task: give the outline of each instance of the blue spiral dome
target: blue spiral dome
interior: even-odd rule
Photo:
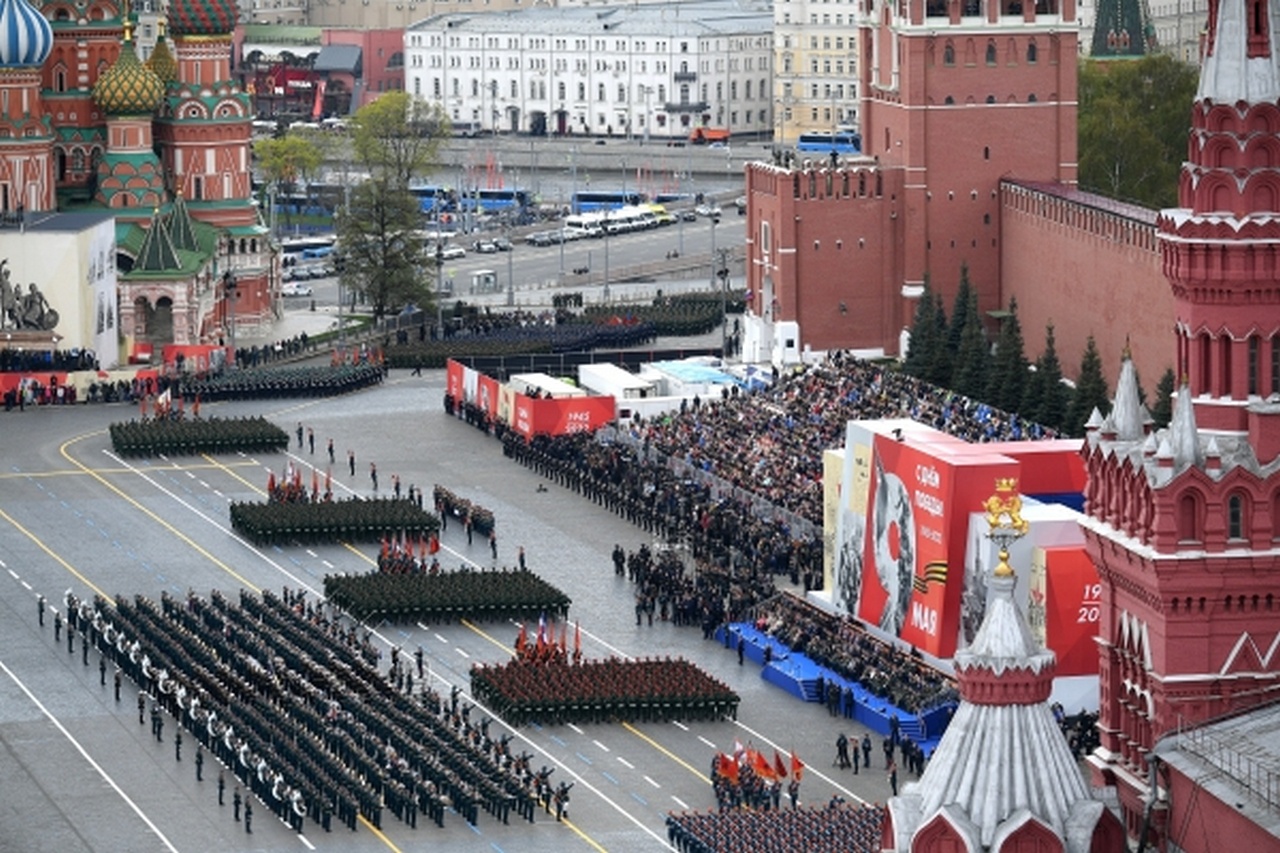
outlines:
[[[40,67],[49,55],[52,46],[53,36],[51,25],[41,13],[34,8],[28,0],[0,0],[0,68]]]

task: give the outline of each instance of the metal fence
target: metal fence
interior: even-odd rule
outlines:
[[[1178,736],[1179,748],[1196,756],[1228,774],[1236,783],[1244,787],[1271,809],[1280,809],[1280,775],[1273,769],[1247,754],[1227,740],[1203,728],[1182,730]]]

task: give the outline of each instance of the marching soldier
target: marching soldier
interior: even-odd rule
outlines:
[[[218,802],[219,806],[224,806],[224,794],[226,785],[223,771],[219,769],[217,786],[218,794]]]
[[[196,775],[197,782],[202,782],[202,777],[204,758],[202,748],[198,743],[195,759]]]
[[[61,639],[62,619],[60,612],[55,611],[54,616],[55,643],[59,643]]]
[[[121,671],[119,666],[115,667],[114,680],[114,696],[116,703],[120,702],[121,697],[122,677]]]
[[[240,813],[242,800],[238,785],[235,785],[233,792],[233,817],[236,822],[240,822]]]
[[[38,596],[38,618],[40,627],[44,627],[44,618],[46,606],[46,601],[45,596],[42,594]]]

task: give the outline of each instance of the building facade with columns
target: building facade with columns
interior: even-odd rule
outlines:
[[[437,14],[410,26],[405,34],[405,87],[411,94],[441,103],[454,125],[480,131],[529,133],[535,135],[572,135],[684,139],[697,127],[727,128],[736,136],[767,138],[773,132],[773,37],[770,7],[747,0],[699,0],[695,2],[526,9],[514,12]]]

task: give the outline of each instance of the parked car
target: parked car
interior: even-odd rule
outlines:
[[[298,282],[288,282],[282,286],[282,295],[286,297],[304,297],[313,295],[313,289],[311,285]]]
[[[680,212],[679,216],[682,221],[691,222],[697,220],[698,214],[693,210],[685,210]]]
[[[492,242],[498,251],[511,251],[513,247],[510,241],[504,237],[497,237]]]
[[[445,260],[466,258],[466,252],[463,247],[455,245],[447,245],[441,251],[440,256]]]
[[[722,211],[718,206],[707,204],[700,204],[695,209],[695,213],[699,216],[711,218],[719,216]]]
[[[486,254],[497,253],[499,250],[495,242],[491,240],[476,240],[472,246],[472,250],[480,254]]]

